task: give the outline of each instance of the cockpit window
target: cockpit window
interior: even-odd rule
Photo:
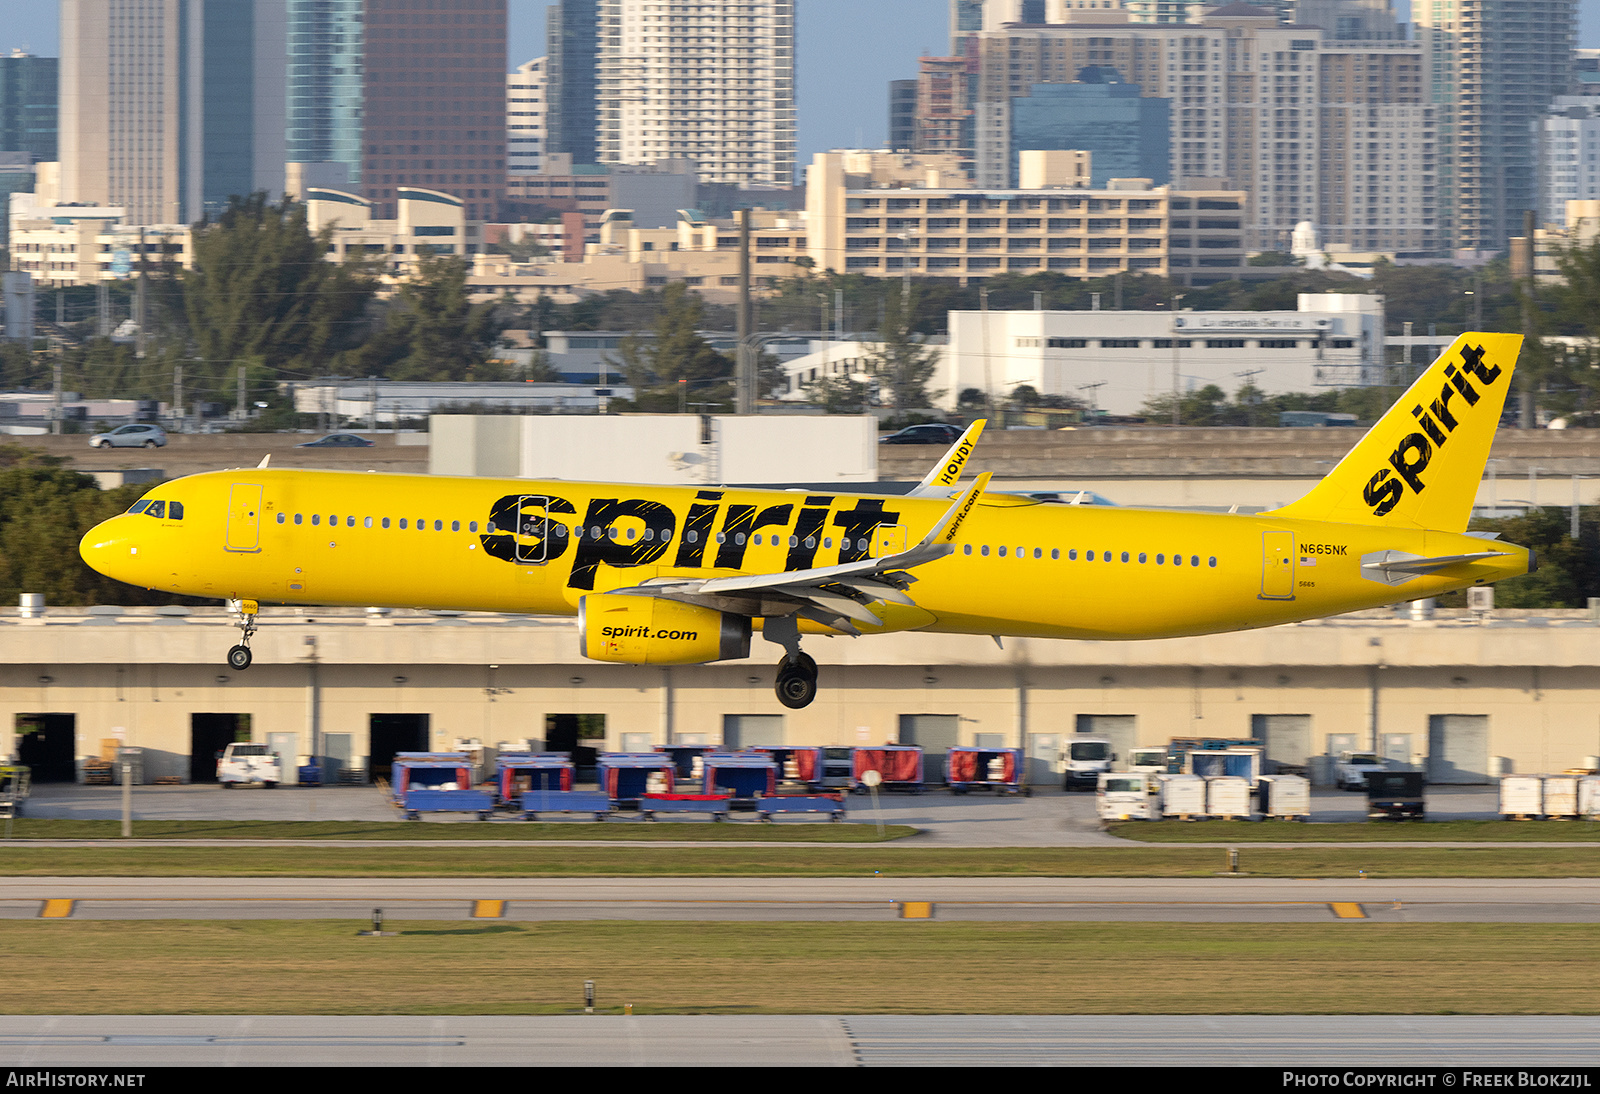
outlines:
[[[137,502],[127,511],[131,514],[138,514],[144,512],[147,507],[152,503],[148,498]]]
[[[173,520],[179,520],[183,519],[183,506],[181,502],[175,501],[171,501],[168,507],[168,519]]]
[[[145,510],[145,514],[163,520],[165,516],[166,504],[163,500],[155,500],[150,502],[149,507]]]

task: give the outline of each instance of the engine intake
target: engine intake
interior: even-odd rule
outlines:
[[[748,657],[752,630],[750,618],[690,604],[659,598],[629,595],[591,594],[580,599],[578,617],[581,654],[597,661],[638,664],[694,664]]]

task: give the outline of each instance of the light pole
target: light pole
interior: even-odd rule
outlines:
[[[1180,305],[1186,294],[1179,293],[1172,296],[1171,310],[1174,317],[1172,323],[1172,394],[1173,398],[1172,421],[1173,426],[1179,426],[1181,422],[1180,371],[1180,358],[1179,351],[1180,341],[1177,336],[1179,332],[1178,314]]]

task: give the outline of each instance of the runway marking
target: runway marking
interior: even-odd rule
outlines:
[[[75,900],[70,899],[46,899],[42,904],[39,915],[40,918],[65,918],[70,917],[74,909]]]
[[[473,905],[472,918],[503,918],[507,902],[503,900],[475,900]]]
[[[1333,902],[1328,905],[1335,917],[1343,919],[1365,919],[1367,916],[1361,904],[1352,902]]]

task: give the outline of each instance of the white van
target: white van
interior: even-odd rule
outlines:
[[[265,744],[235,742],[226,746],[217,766],[217,779],[225,789],[231,789],[237,784],[256,782],[267,788],[275,787],[282,779],[281,767],[277,756],[269,751]]]

